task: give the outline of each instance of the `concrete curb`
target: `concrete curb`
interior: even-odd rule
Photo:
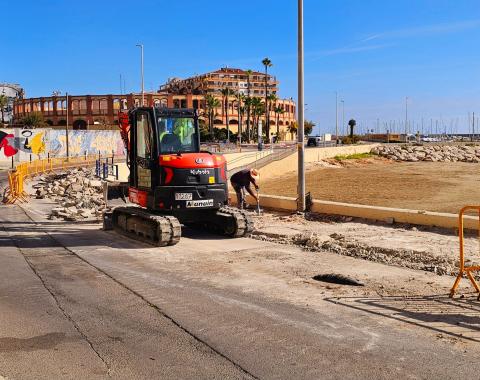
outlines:
[[[454,229],[458,228],[458,215],[454,214],[433,212],[421,210],[415,210],[353,204],[320,200],[313,200],[312,212],[326,214],[355,217],[378,221],[384,221],[390,224],[394,222]],[[267,195],[262,194],[260,198],[260,205],[264,208],[283,211],[296,211],[296,198],[290,197]],[[464,216],[464,228],[471,230],[479,230],[479,218],[472,216]],[[237,199],[235,193],[231,191],[230,196],[232,201]],[[251,205],[255,204],[254,199],[248,196],[247,200]]]

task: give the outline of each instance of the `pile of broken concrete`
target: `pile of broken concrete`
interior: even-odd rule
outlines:
[[[36,178],[38,182],[32,187],[36,189],[35,196],[39,199],[47,198],[56,202],[59,206],[52,209],[50,215],[50,219],[59,218],[66,220],[73,221],[93,219],[100,219],[105,208],[105,203],[103,193],[103,185],[102,181],[95,177],[93,171],[87,168],[74,168],[60,174],[56,174],[44,175]]]
[[[371,152],[378,155],[397,161],[404,161],[415,162],[419,161],[442,162],[461,162],[480,163],[480,145],[411,145],[405,144],[403,145],[383,145],[373,148]]]

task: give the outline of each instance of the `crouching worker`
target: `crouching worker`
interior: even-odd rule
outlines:
[[[236,172],[230,179],[231,184],[235,191],[237,196],[238,208],[242,209],[246,206],[245,195],[244,191],[247,190],[250,195],[257,201],[258,201],[257,197],[251,189],[250,184],[254,184],[253,185],[257,191],[259,188],[258,183],[259,177],[259,173],[254,169],[243,169],[243,170]]]

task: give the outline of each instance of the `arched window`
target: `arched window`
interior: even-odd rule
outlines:
[[[100,113],[103,114],[107,114],[108,112],[108,104],[107,99],[101,99],[100,102]]]
[[[128,109],[128,103],[127,99],[123,98],[125,99],[121,99],[121,109],[124,110]]]
[[[79,100],[79,113],[82,114],[86,114],[87,112],[87,104],[86,100]]]
[[[92,113],[95,114],[99,114],[100,112],[100,100],[98,99],[92,99]]]
[[[57,115],[61,115],[65,114],[65,101],[59,100],[57,102]]]
[[[115,113],[119,111],[120,109],[120,99],[116,98],[114,98],[113,101],[113,109]]]
[[[78,115],[80,114],[79,101],[75,99],[76,100],[72,100],[71,103],[72,114],[74,115]]]

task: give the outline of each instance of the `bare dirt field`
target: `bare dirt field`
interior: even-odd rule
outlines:
[[[466,204],[478,204],[480,200],[480,178],[478,174],[479,168],[477,164],[457,162],[453,163],[441,162],[396,162],[380,158],[370,158],[357,160],[345,160],[338,163],[333,160],[309,165],[306,174],[306,190],[311,192],[314,199],[318,199],[350,203],[443,212],[456,213]],[[290,172],[283,175],[279,178],[267,180],[261,183],[262,193],[274,195],[295,196],[297,183],[296,173]]]

